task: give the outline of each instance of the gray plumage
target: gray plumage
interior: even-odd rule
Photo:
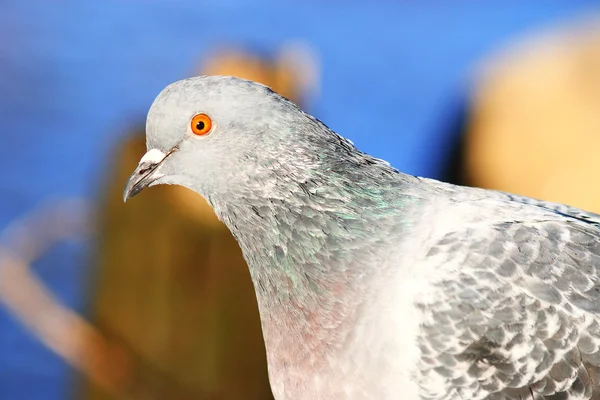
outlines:
[[[262,85],[230,77],[196,77],[171,84],[156,99],[147,115],[147,153],[125,187],[125,200],[151,184],[180,184],[203,195],[236,237],[248,263],[258,299],[273,393],[279,399],[600,399],[600,216],[577,209],[493,191],[455,186],[400,173],[386,163],[361,152],[316,119]],[[206,136],[193,135],[190,120],[198,113],[208,114],[214,124]]]

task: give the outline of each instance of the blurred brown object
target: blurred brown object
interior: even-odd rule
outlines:
[[[466,139],[466,163],[467,184],[501,190],[557,202],[565,203],[591,211],[600,212],[600,185],[596,184],[600,171],[600,159],[596,154],[600,146],[600,18],[576,22],[575,26],[548,34],[539,35],[488,61],[477,84]]]
[[[123,353],[119,347],[108,343],[100,332],[83,318],[62,304],[35,275],[30,266],[46,252],[60,242],[77,239],[87,239],[92,228],[90,224],[89,205],[81,199],[55,199],[44,202],[22,217],[15,220],[0,233],[0,302],[33,334],[50,349],[60,356],[69,364],[84,374],[93,382],[108,392],[121,395],[127,391],[125,385],[131,375],[128,360],[122,357]]]
[[[98,273],[90,306],[94,323],[116,342],[124,343],[140,361],[133,364],[132,383],[143,388],[145,397],[129,397],[156,399],[272,399],[267,377],[265,353],[255,296],[247,267],[235,240],[201,197],[185,188],[176,186],[154,187],[123,205],[122,194],[124,183],[146,149],[144,133],[141,129],[126,138],[115,155],[113,171],[107,176],[99,211],[96,261]],[[203,65],[202,74],[233,75],[262,82],[295,101],[301,101],[309,85],[316,85],[316,64],[294,45],[271,61],[247,51],[227,49],[218,52]],[[84,399],[120,399],[95,385],[86,385],[83,389]],[[298,70],[298,57],[306,63],[304,76]]]
[[[318,95],[319,85],[319,76],[318,61],[311,48],[301,42],[289,42],[284,45],[274,57],[267,58],[247,50],[239,48],[231,48],[225,47],[218,50],[203,65],[198,73],[208,75],[229,75],[251,80],[265,84],[280,94],[297,103],[305,103],[307,95],[313,98]]]

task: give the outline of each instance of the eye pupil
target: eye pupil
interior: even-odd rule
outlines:
[[[201,131],[204,130],[205,126],[205,123],[203,121],[199,121],[196,126],[197,130]]]

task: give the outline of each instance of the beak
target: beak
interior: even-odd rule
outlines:
[[[157,149],[149,150],[141,159],[137,167],[128,180],[124,188],[123,197],[124,202],[141,192],[145,188],[164,175],[157,173],[158,168],[160,167],[167,157],[177,150],[176,146],[166,154]]]

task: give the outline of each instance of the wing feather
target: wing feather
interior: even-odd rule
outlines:
[[[495,221],[473,231],[448,232],[429,249],[428,262],[436,262],[441,277],[434,283],[434,295],[421,299],[418,305],[424,316],[419,344],[422,353],[421,372],[421,386],[427,399],[457,398],[476,399],[600,399],[600,232],[597,227],[597,216],[583,212],[572,218],[563,216],[578,210],[568,208],[531,221]],[[553,204],[540,202],[535,207],[552,211]]]

